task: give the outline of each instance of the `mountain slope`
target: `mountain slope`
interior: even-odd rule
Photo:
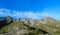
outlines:
[[[45,23],[57,23],[57,20],[53,19],[55,18],[48,17],[46,17],[42,19],[41,18],[40,23],[44,24]]]
[[[4,26],[8,25],[13,22],[13,19],[11,17],[7,16],[7,17],[0,18],[0,28],[4,27]]]
[[[57,20],[53,19],[53,18],[47,17],[43,19],[43,21],[42,20],[30,19],[30,18],[24,18],[24,19],[20,19],[15,21],[11,17],[6,17],[2,19],[1,17],[0,22],[2,22],[3,21],[4,23],[3,24],[5,23],[6,20],[7,25],[3,25],[3,27],[0,29],[0,35],[59,35],[60,34],[60,23],[59,22],[57,22]],[[4,19],[5,21],[3,21]],[[13,21],[11,22],[11,21]],[[47,21],[45,22],[45,21]],[[41,21],[42,21],[42,22]],[[42,23],[43,22],[43,23]],[[1,23],[0,24],[1,24]]]

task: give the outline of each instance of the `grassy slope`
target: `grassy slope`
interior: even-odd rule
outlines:
[[[39,28],[48,32],[53,34],[54,35],[60,35],[60,24],[58,23],[51,23],[49,24],[45,24],[41,25],[38,27],[36,28]]]
[[[41,29],[48,32],[53,34],[54,35],[59,35],[60,33],[60,24],[58,23],[53,23],[47,24],[49,23],[45,24],[41,24],[37,26],[33,25],[34,26],[28,25],[31,27],[38,28],[36,29]],[[13,27],[19,26],[17,27],[22,28],[23,25],[24,27],[24,24],[22,22],[16,21],[11,24],[6,26],[1,29],[0,28],[0,33],[11,31],[13,31]],[[40,32],[37,30],[29,30],[29,32],[28,30],[29,34],[33,34],[38,35],[36,34],[41,35],[37,32]]]

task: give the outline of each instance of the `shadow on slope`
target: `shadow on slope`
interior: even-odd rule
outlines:
[[[12,18],[8,16],[9,17],[6,17],[0,18],[0,29],[7,25],[8,25],[13,22],[13,19]]]

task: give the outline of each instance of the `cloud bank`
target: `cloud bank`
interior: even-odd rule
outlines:
[[[47,16],[55,18],[58,18],[60,16],[58,14],[52,13],[47,10],[46,9],[42,11],[42,13],[39,12],[27,11],[22,12],[24,11],[18,11],[12,10],[1,8],[0,11],[0,16],[10,16],[16,18],[34,18],[38,19],[42,17],[47,17]],[[54,15],[55,15],[55,16],[54,17]]]
[[[11,16],[17,18],[40,18],[38,17],[42,14],[39,12],[27,11],[21,12],[23,11],[18,11],[6,9],[0,9],[0,16]]]

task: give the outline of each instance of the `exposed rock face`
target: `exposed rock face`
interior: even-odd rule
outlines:
[[[3,17],[5,18],[0,18],[0,28],[1,28],[13,22],[13,19],[10,17]]]
[[[35,19],[25,18],[20,19],[19,21],[20,21],[31,24],[32,25],[38,23],[36,24],[41,24],[52,23],[56,23],[56,20],[50,17],[46,17],[44,18],[39,20]]]
[[[24,18],[19,20],[20,21],[21,21],[25,23],[28,23],[32,25],[39,22],[40,21],[36,19]]]
[[[46,18],[40,20],[40,23],[44,24],[49,23],[56,23],[56,20],[50,17],[46,17]]]
[[[0,18],[0,35],[26,35],[27,34],[27,35],[37,35],[37,34],[41,34],[42,33],[44,35],[44,34],[47,34],[50,35],[51,34],[52,35],[53,32],[52,33],[50,33],[50,28],[52,31],[56,29],[54,27],[56,26],[56,27],[59,27],[60,25],[57,24],[57,25],[50,25],[48,26],[48,25],[47,26],[43,26],[43,24],[45,24],[47,23],[50,24],[50,23],[56,23],[56,20],[52,18],[49,17],[46,17],[46,18],[40,20],[37,20],[37,19],[31,19],[31,18],[22,18],[22,19],[19,19],[19,21],[16,20],[15,22],[11,17],[4,17],[4,18]],[[49,26],[53,26],[54,29],[51,28],[51,27],[49,27]],[[48,31],[45,30],[47,29]],[[37,25],[36,27],[35,25]],[[1,32],[3,32],[1,33]],[[55,31],[54,32],[55,32]],[[57,31],[58,32],[58,31]],[[32,32],[32,33],[31,33]]]

